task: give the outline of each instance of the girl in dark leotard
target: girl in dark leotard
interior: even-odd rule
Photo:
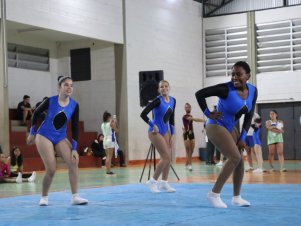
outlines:
[[[157,181],[162,172],[162,179],[160,185],[160,189],[169,192],[175,192],[176,190],[169,185],[167,180],[171,161],[171,151],[174,140],[174,113],[176,102],[175,98],[169,96],[169,91],[170,87],[168,81],[162,80],[159,84],[159,93],[161,94],[145,107],[141,114],[142,119],[149,124],[148,135],[151,142],[155,147],[158,151],[161,157],[159,164],[157,166],[153,176],[150,180],[146,182],[152,193],[156,193],[160,192],[157,185]],[[153,114],[153,120],[149,119],[147,115],[151,110]]]
[[[246,62],[238,61],[232,68],[232,74],[231,81],[202,89],[197,92],[196,95],[198,102],[205,115],[209,118],[206,125],[206,132],[208,137],[227,159],[227,160],[212,190],[208,193],[207,198],[212,206],[218,208],[227,208],[227,206],[220,197],[220,193],[225,183],[232,173],[233,175],[233,182],[234,188],[232,201],[232,205],[241,206],[250,206],[249,202],[241,198],[240,193],[244,172],[244,164],[241,152],[245,146],[245,141],[251,122],[257,97],[257,91],[256,87],[246,82],[250,79],[250,67]],[[210,112],[206,103],[206,97],[217,96],[220,98],[219,99],[216,112]],[[245,114],[244,120],[240,134],[238,132],[235,126],[242,114]]]
[[[32,126],[27,141],[28,144],[33,144],[35,142],[39,153],[44,163],[46,172],[43,181],[42,196],[38,205],[44,206],[48,206],[48,194],[52,180],[56,170],[56,163],[55,152],[57,152],[63,159],[66,163],[69,169],[69,179],[72,193],[71,202],[73,204],[80,205],[87,204],[88,200],[82,198],[77,194],[78,186],[78,165],[79,157],[77,151],[78,130],[79,112],[79,105],[70,97],[73,91],[73,80],[69,77],[59,76],[58,81],[59,95],[50,97],[43,101],[33,113],[32,122]],[[72,142],[70,143],[67,138],[67,124],[69,120],[71,120],[72,134]],[[37,121],[40,115],[47,110],[47,113],[45,119],[38,130],[36,127]]]
[[[185,165],[188,170],[192,171],[192,156],[195,146],[195,140],[193,126],[193,121],[198,122],[205,122],[205,120],[197,118],[193,118],[191,114],[191,105],[188,103],[186,103],[185,106],[185,112],[186,114],[182,117],[183,125],[183,129],[182,127],[183,132],[184,146],[185,146],[186,154],[186,163]]]

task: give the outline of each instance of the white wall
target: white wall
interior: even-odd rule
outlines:
[[[113,114],[116,112],[116,104],[115,100],[116,96],[115,91],[115,70],[114,47],[113,43],[106,43],[93,40],[80,40],[82,41],[62,42],[58,44],[58,74],[71,75],[70,62],[70,49],[87,48],[91,49],[91,81],[84,81],[74,82],[74,92],[72,96],[79,104],[80,110],[80,120],[85,121],[85,131],[96,131],[100,132],[100,125],[102,121],[102,116],[104,111],[107,110]]]
[[[208,29],[220,29],[236,27],[242,26],[246,26],[247,24],[247,22],[246,13],[239,13],[241,14],[236,14],[223,16],[204,18],[203,21],[204,31]]]
[[[156,70],[164,70],[164,78],[170,82],[171,88],[170,94],[176,98],[177,102],[177,106],[175,115],[176,131],[176,142],[175,149],[177,157],[181,156],[185,156],[182,134],[182,117],[184,113],[184,104],[189,101],[193,106],[192,115],[201,117],[201,111],[197,105],[196,99],[194,94],[198,89],[202,87],[202,27],[201,4],[190,0],[173,1],[151,0],[130,0],[126,2],[126,42],[127,64],[128,88],[128,101],[129,107],[128,114],[129,160],[141,159],[145,159],[150,143],[147,136],[148,125],[140,118],[141,111],[139,99],[139,80],[138,75],[139,71]],[[204,146],[204,142],[201,132],[202,125],[195,124],[195,132],[197,144],[196,148],[201,145]]]
[[[258,103],[273,102],[301,101],[301,91],[300,87],[301,79],[301,71],[296,71],[292,72],[275,72],[263,73],[257,74],[258,99]],[[291,7],[288,7],[270,10],[259,11],[255,13],[255,21],[259,24],[263,23],[267,23],[292,19],[301,19],[301,6],[295,6]]]
[[[8,67],[8,82],[9,100],[9,108],[16,108],[19,102],[23,100],[23,95],[27,94],[31,97],[31,101],[32,107],[45,96],[49,96],[54,95],[56,91],[53,87],[57,73],[57,63],[56,54],[57,56],[56,46],[55,42],[48,41],[37,37],[25,38],[20,34],[8,31],[7,38],[8,43],[12,43],[29,46],[47,49],[49,50],[50,58],[50,69],[48,72],[32,70],[17,68]]]
[[[122,9],[122,0],[61,0],[49,0],[45,1],[37,0],[11,0],[6,1],[7,9],[7,19],[13,21],[44,28],[82,36],[92,38],[118,43],[123,43],[123,32]]]

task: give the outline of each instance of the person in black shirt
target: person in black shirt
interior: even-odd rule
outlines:
[[[43,120],[44,120],[47,114],[47,110],[43,111],[45,112],[42,112],[40,116],[39,116],[43,122]],[[42,101],[40,101],[35,105],[35,109],[37,109],[39,105],[43,103],[44,101],[48,99],[48,97],[44,97]]]
[[[105,165],[105,160],[106,154],[103,146],[103,142],[104,136],[103,134],[99,134],[97,138],[98,139],[96,139],[92,142],[91,147],[93,154],[93,156],[101,158],[102,164],[103,165]]]
[[[30,96],[26,95],[23,96],[23,101],[18,104],[17,109],[16,116],[18,120],[22,120],[22,124],[21,125],[25,126],[26,124],[26,120],[31,117],[32,113],[32,109],[30,103]]]

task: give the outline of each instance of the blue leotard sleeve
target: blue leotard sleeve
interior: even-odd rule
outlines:
[[[207,117],[209,116],[211,112],[210,111],[208,108],[206,101],[207,96],[208,97],[215,96],[222,98],[227,98],[229,91],[228,86],[224,83],[204,88],[196,92],[196,94],[195,94],[199,105],[202,110]]]
[[[37,107],[33,113],[31,121],[30,135],[35,135],[36,133],[36,125],[39,117],[44,111],[48,110],[49,104],[49,98],[46,99]]]
[[[156,98],[146,106],[140,115],[143,120],[148,124],[149,124],[149,126],[153,128],[154,124],[149,118],[147,115],[148,115],[151,110],[152,112],[152,110],[160,105],[160,100],[158,97]]]
[[[175,114],[176,100],[177,99],[173,98],[174,100],[174,106],[173,111],[170,117],[169,121],[170,131],[171,135],[174,135],[175,131],[174,125],[175,126],[174,116]]]

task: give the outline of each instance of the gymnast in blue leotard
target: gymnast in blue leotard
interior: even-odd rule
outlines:
[[[174,137],[174,114],[176,103],[175,98],[169,96],[169,91],[170,87],[168,82],[166,80],[162,80],[159,84],[159,93],[161,94],[145,107],[141,114],[142,119],[149,124],[148,135],[151,142],[155,147],[158,151],[161,157],[159,164],[157,166],[153,176],[150,180],[146,182],[147,186],[150,188],[151,192],[156,193],[160,192],[159,187],[162,190],[169,192],[175,192],[176,190],[169,185],[167,180],[170,166],[171,158],[171,150],[173,145]],[[162,180],[158,189],[158,183],[157,181],[162,172]],[[151,110],[153,114],[153,119],[149,119],[147,115]]]
[[[87,200],[80,197],[77,192],[78,180],[78,165],[79,157],[77,151],[78,130],[79,112],[79,107],[75,100],[70,97],[73,91],[73,80],[69,77],[60,76],[58,80],[59,95],[48,98],[42,102],[34,112],[32,118],[32,124],[29,135],[27,139],[27,144],[32,144],[35,142],[39,153],[44,163],[46,172],[43,181],[42,196],[38,205],[44,206],[48,206],[48,193],[56,168],[56,163],[55,152],[60,156],[61,156],[66,163],[69,169],[69,177],[72,194],[71,203],[78,205],[88,204]],[[72,134],[72,142],[70,143],[67,138],[67,124],[69,120],[71,120]],[[39,116],[47,110],[46,116],[38,130],[36,127]]]
[[[227,205],[221,200],[220,195],[223,186],[233,172],[233,183],[234,195],[232,199],[232,204],[238,206],[250,206],[250,203],[246,200],[242,199],[240,195],[241,186],[244,173],[244,164],[241,152],[245,146],[245,139],[251,123],[257,97],[257,91],[256,87],[246,82],[250,79],[250,67],[245,61],[238,61],[232,68],[232,74],[231,81],[202,89],[196,93],[197,100],[205,115],[209,118],[206,125],[206,132],[208,137],[227,159],[221,172],[217,179],[212,191],[208,193],[207,198],[209,202],[213,207],[220,208],[227,208]],[[208,109],[206,102],[206,97],[216,96],[219,98],[216,112]],[[241,132],[239,134],[236,125],[237,122],[243,114],[245,114]]]

